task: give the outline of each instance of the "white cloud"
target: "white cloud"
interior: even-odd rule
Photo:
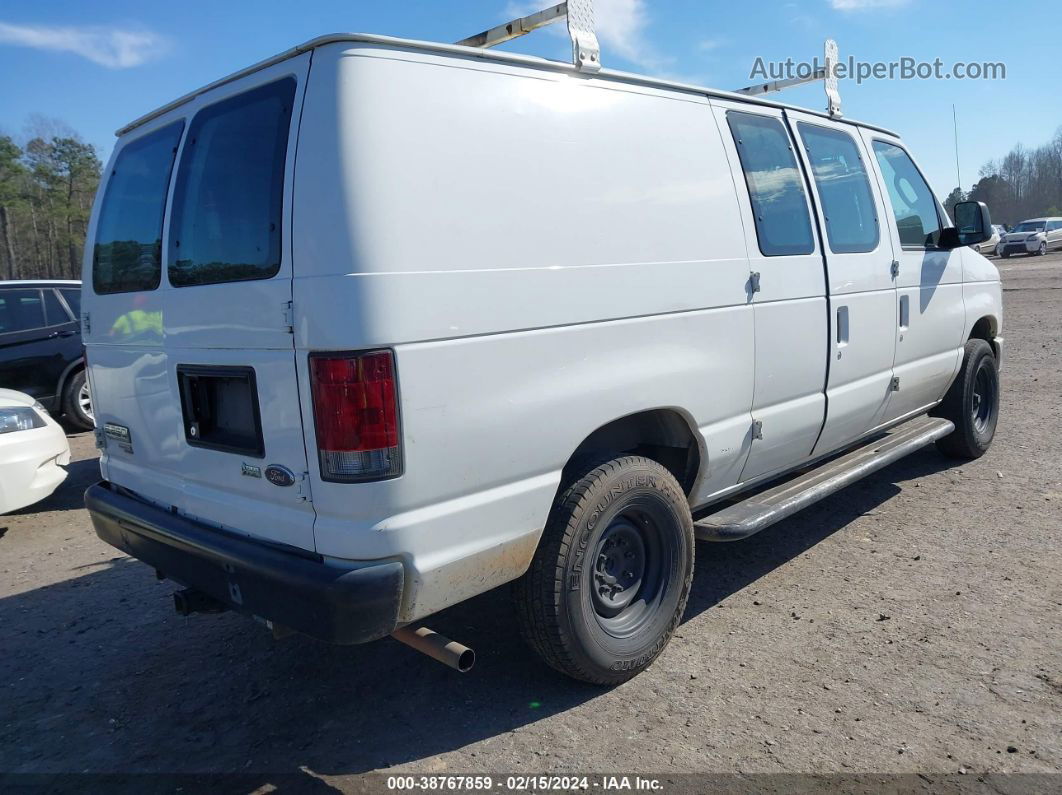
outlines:
[[[34,25],[19,25],[0,22],[0,44],[10,44],[44,50],[74,53],[104,67],[115,69],[134,67],[164,54],[167,48],[167,41],[157,34],[142,30],[131,30],[101,26],[79,27],[65,27]]]
[[[882,8],[892,8],[907,5],[911,0],[829,0],[830,4],[835,10],[846,11],[858,11]]]

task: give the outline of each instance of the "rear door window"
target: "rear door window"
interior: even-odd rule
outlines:
[[[53,289],[44,289],[43,293],[47,325],[51,326],[63,324],[71,322],[72,318]]]
[[[879,241],[878,218],[865,167],[857,145],[851,136],[841,131],[801,122],[799,129],[812,170],[822,208],[830,249],[835,253],[857,253],[874,251]]]
[[[759,247],[764,256],[808,254],[815,250],[808,207],[802,179],[786,130],[777,118],[732,111],[726,115],[737,148],[752,206]]]
[[[897,146],[883,141],[874,141],[873,147],[892,206],[901,244],[904,248],[921,248],[936,247],[940,233],[940,221],[937,211],[937,204],[929,187],[913,162],[904,150]]]
[[[25,331],[42,328],[46,325],[41,290],[37,289],[17,288],[19,289],[0,289],[0,334]]]
[[[285,161],[296,80],[287,78],[222,101],[201,110],[191,122],[176,180],[171,226],[168,273],[171,284],[178,287],[270,278],[278,273],[281,262],[281,234]]]
[[[159,286],[161,274],[161,237],[165,202],[174,159],[184,122],[177,122],[127,144],[119,153],[109,178],[101,207],[93,258],[93,288],[97,294],[152,290]]]
[[[61,289],[62,296],[66,301],[76,320],[80,318],[80,289]]]

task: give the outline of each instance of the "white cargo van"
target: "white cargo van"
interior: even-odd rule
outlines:
[[[607,684],[633,677],[661,652],[683,613],[694,565],[694,541],[742,538],[933,440],[947,454],[972,459],[988,449],[997,419],[1002,294],[996,268],[969,247],[992,233],[984,205],[958,204],[953,226],[900,138],[885,129],[745,96],[601,70],[585,61],[571,65],[489,50],[363,35],[319,38],[184,97],[122,128],[92,215],[85,267],[83,322],[104,479],[85,496],[98,535],[184,587],[176,599],[182,611],[235,609],[287,630],[347,645],[384,637],[477,594],[511,582],[526,638],[549,664],[578,679]]]

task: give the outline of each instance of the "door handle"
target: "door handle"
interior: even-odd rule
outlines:
[[[849,311],[848,306],[839,306],[837,309],[836,320],[836,335],[838,347],[844,347],[848,344],[849,338]]]
[[[901,329],[907,329],[909,326],[910,304],[910,299],[908,295],[901,295],[899,303],[899,325]]]

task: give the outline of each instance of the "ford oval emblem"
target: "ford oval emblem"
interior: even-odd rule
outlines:
[[[294,473],[285,467],[278,465],[269,465],[264,471],[265,478],[274,485],[284,487],[289,487],[295,484],[295,479]]]

